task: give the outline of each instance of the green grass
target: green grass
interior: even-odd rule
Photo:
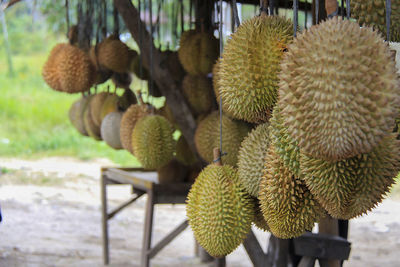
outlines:
[[[79,95],[71,95],[51,90],[44,82],[41,76],[41,70],[48,54],[19,55],[13,56],[14,76],[7,75],[7,63],[1,48],[0,61],[0,156],[7,157],[13,157],[32,158],[54,156],[71,156],[86,160],[94,158],[108,158],[117,164],[126,165],[138,165],[137,161],[132,155],[125,151],[116,151],[107,146],[104,142],[99,142],[87,137],[81,136],[70,123],[68,117],[68,110],[72,103],[80,97]]]

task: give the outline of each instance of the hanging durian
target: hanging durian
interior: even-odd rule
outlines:
[[[231,37],[226,44],[219,66],[217,74],[219,87],[219,93],[222,98],[224,112],[233,118],[238,119],[245,120],[252,123],[260,123],[268,121],[273,107],[277,100],[278,81],[279,82],[278,74],[281,70],[280,63],[287,46],[293,40],[293,26],[292,22],[281,17],[275,16],[268,16],[263,13],[259,16],[251,19],[244,22]]]
[[[98,52],[98,58],[99,64],[112,71],[122,73],[128,71],[130,63],[131,63],[132,55],[128,46],[122,42],[114,36],[111,36],[106,39],[99,45]]]
[[[199,75],[186,75],[182,83],[182,87],[185,98],[186,98],[195,114],[198,115],[208,112],[212,107],[213,102],[212,91],[212,86],[211,82],[207,77]]]
[[[176,147],[176,159],[183,164],[187,166],[190,166],[196,163],[197,161],[197,159],[195,155],[191,150],[186,140],[183,135],[181,135],[177,142]]]
[[[86,109],[84,110],[83,117],[84,124],[86,131],[90,137],[91,137],[96,140],[101,140],[100,127],[95,124],[93,120],[93,117],[91,113],[91,109],[90,107],[92,99],[93,99],[91,95],[89,99],[88,98],[88,103]]]
[[[281,158],[275,151],[275,147],[271,145],[265,160],[266,164],[265,174],[260,183],[259,199],[262,212],[271,232],[277,237],[284,239],[298,237],[307,230],[311,230],[322,214],[323,210],[319,203],[315,199],[302,180],[297,177],[286,168]]]
[[[202,158],[209,163],[213,161],[213,149],[220,146],[220,119],[219,112],[215,111],[209,115],[199,123],[195,133],[195,142],[197,151]],[[232,166],[236,166],[238,159],[238,153],[241,143],[250,130],[250,128],[246,123],[239,121],[235,121],[224,115],[222,116],[222,134],[223,152],[228,153],[223,158],[225,163]]]
[[[100,122],[103,120],[106,115],[112,112],[116,112],[119,111],[119,97],[118,95],[114,93],[115,94],[109,94],[104,101],[100,111]]]
[[[89,136],[85,128],[83,119],[83,115],[86,108],[88,104],[88,101],[89,97],[83,97],[81,98],[75,102],[74,102],[69,111],[69,117],[72,124],[78,131],[81,134],[85,136]]]
[[[257,228],[266,232],[269,232],[270,230],[268,225],[267,222],[266,222],[260,207],[258,200],[256,200],[255,211],[255,216],[253,220],[253,223]]]
[[[178,51],[179,59],[183,67],[189,74],[196,75],[204,75],[210,73],[212,70],[212,68],[218,57],[219,51],[219,44],[217,39],[212,34],[204,32],[198,32],[191,30],[183,33],[180,40],[180,47]]]
[[[93,121],[96,126],[100,128],[102,120],[101,115],[101,111],[104,103],[108,97],[112,95],[111,93],[105,92],[101,92],[97,94],[96,94],[91,97],[90,108],[91,109],[90,111],[92,118]]]
[[[297,141],[303,152],[317,158],[333,161],[349,158],[362,153],[369,153],[393,129],[395,120],[400,109],[400,88],[395,66],[388,46],[381,38],[378,33],[367,27],[360,28],[357,23],[339,18],[333,18],[311,28],[298,36],[290,46],[281,66],[282,70],[280,74],[280,97],[278,105],[286,127],[291,137]]]
[[[42,71],[42,75],[44,80],[48,85],[51,88],[57,91],[63,91],[59,80],[59,72],[57,67],[61,53],[61,52],[64,48],[68,46],[68,44],[65,44],[61,43],[63,44],[58,44],[52,49],[46,62],[43,67]]]
[[[382,34],[385,39],[387,34],[386,29],[386,0],[351,0],[350,3],[351,16],[357,19],[360,25],[366,25],[371,26],[378,29]],[[390,22],[390,37],[391,41],[398,42],[400,41],[400,1],[391,1],[391,6],[390,13],[391,11]]]
[[[400,170],[400,141],[396,139],[396,134],[391,134],[383,139],[381,143],[368,153],[358,155],[354,157],[336,162],[331,162],[320,159],[317,159],[301,154],[300,161],[304,180],[311,192],[332,217],[343,219],[350,219],[368,212],[378,204],[389,190]]]
[[[200,174],[196,179],[188,195],[186,208],[188,220],[196,239],[203,248],[211,255],[215,257],[220,257],[229,254],[237,248],[246,237],[251,228],[251,224],[254,218],[255,202],[253,198],[246,192],[238,180],[237,174],[235,169],[228,165],[223,166],[209,165]]]
[[[123,148],[127,150],[133,154],[132,143],[132,132],[138,120],[143,117],[149,114],[148,106],[144,105],[134,104],[136,105],[131,105],[124,113],[121,120],[120,133],[120,138]]]
[[[157,169],[163,166],[172,160],[175,149],[175,142],[172,135],[174,131],[172,126],[164,117],[157,115],[148,115],[138,120],[132,132],[132,145],[134,154],[145,169]]]
[[[249,135],[242,141],[238,156],[238,176],[241,183],[245,188],[248,193],[254,197],[258,196],[259,187],[260,181],[263,175],[265,159],[269,145],[269,123],[265,123],[260,125],[249,133]]]
[[[122,149],[122,145],[120,139],[120,125],[123,112],[111,112],[105,116],[101,123],[100,131],[101,135],[101,137],[104,141],[106,143],[111,147],[115,149]]]

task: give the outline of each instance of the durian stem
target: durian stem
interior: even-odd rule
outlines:
[[[222,157],[221,152],[219,148],[214,148],[213,153],[214,164],[218,166],[222,166]]]

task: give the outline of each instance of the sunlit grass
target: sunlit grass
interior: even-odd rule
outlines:
[[[14,76],[7,75],[7,64],[3,54],[0,58],[0,150],[1,156],[32,158],[51,156],[73,156],[83,159],[106,157],[121,165],[138,165],[136,159],[126,151],[116,151],[107,146],[104,142],[99,142],[87,137],[81,136],[72,126],[68,118],[68,110],[72,103],[80,97],[79,95],[70,95],[51,90],[43,81],[41,75],[41,69],[46,59],[46,54],[39,54],[26,56],[19,55],[13,57]]]

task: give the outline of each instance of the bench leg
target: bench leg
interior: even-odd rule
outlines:
[[[154,200],[154,195],[152,191],[147,192],[147,199],[145,217],[144,233],[143,238],[142,254],[141,261],[141,267],[148,267],[149,265],[150,260],[149,253],[151,247],[152,229],[153,222]]]
[[[103,174],[101,177],[101,192],[102,212],[102,230],[103,260],[104,264],[107,265],[109,264],[109,245],[108,228],[107,207],[107,190],[106,185],[107,185],[105,176]]]

